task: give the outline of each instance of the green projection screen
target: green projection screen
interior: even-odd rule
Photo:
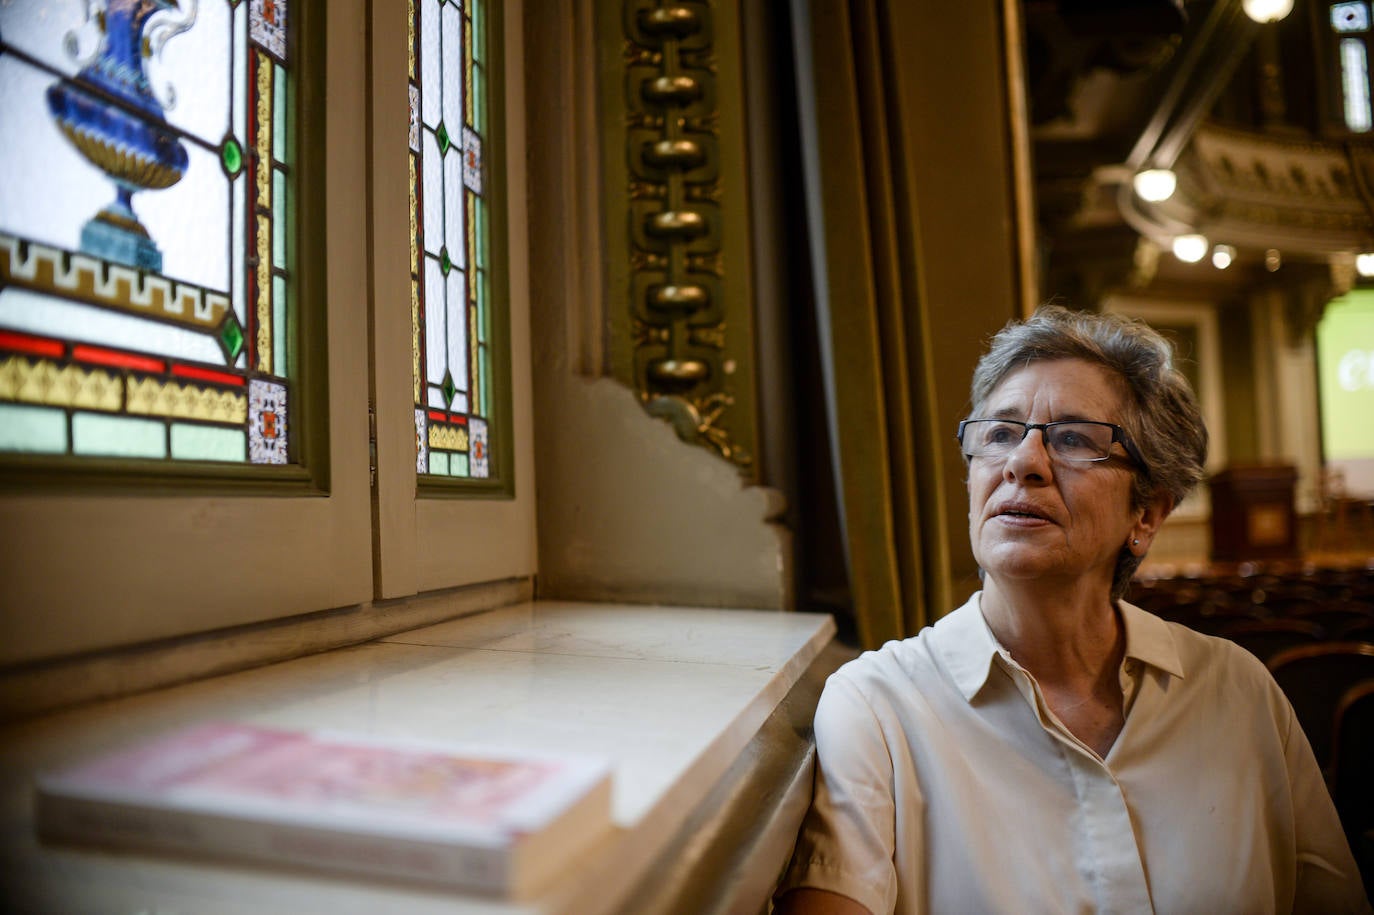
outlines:
[[[1329,304],[1317,329],[1323,453],[1328,468],[1343,470],[1349,494],[1374,497],[1374,289],[1358,289]]]

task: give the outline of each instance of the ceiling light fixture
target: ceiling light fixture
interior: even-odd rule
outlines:
[[[1282,20],[1290,13],[1294,5],[1293,0],[1243,0],[1242,5],[1245,13],[1253,20],[1260,23],[1266,23]]]
[[[1222,244],[1217,244],[1213,250],[1212,255],[1212,264],[1218,269],[1224,270],[1230,266],[1236,257],[1237,251],[1233,246]]]
[[[1374,277],[1374,252],[1365,252],[1356,255],[1356,268],[1357,272],[1360,276],[1365,278]]]
[[[1142,199],[1149,202],[1161,202],[1168,199],[1175,192],[1177,181],[1175,173],[1168,169],[1153,168],[1141,171],[1133,177],[1133,187],[1136,194]]]
[[[1266,251],[1264,257],[1265,268],[1270,272],[1277,272],[1280,268],[1282,264],[1282,260],[1280,252],[1276,249],[1271,248]]]
[[[1172,246],[1173,253],[1179,260],[1189,263],[1195,263],[1201,260],[1206,254],[1208,250],[1208,240],[1202,234],[1188,234],[1175,237]]]

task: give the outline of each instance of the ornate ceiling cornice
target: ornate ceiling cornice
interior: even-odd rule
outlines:
[[[1206,124],[1198,128],[1174,167],[1179,177],[1178,191],[1167,202],[1152,204],[1135,199],[1130,204],[1162,237],[1186,231],[1202,232],[1212,241],[1241,247],[1276,248],[1288,254],[1321,257],[1364,250],[1374,245],[1374,212],[1369,191],[1374,184],[1374,141],[1354,140],[1341,142],[1302,137],[1291,137]]]

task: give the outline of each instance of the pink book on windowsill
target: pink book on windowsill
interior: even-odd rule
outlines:
[[[222,856],[274,864],[291,863],[359,876],[413,879],[520,899],[538,891],[610,828],[610,766],[605,760],[370,736],[266,728],[218,721],[193,727],[37,778],[36,820],[41,837]]]

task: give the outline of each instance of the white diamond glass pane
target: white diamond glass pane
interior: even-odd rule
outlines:
[[[444,158],[443,180],[444,242],[447,246],[449,256],[457,267],[461,268],[466,265],[466,240],[464,232],[465,218],[464,195],[461,150],[451,147],[449,152]]]
[[[248,35],[247,16],[238,15],[233,24],[233,85],[236,89],[236,94],[242,94],[242,87],[247,86],[248,59]],[[242,104],[234,104],[231,115],[233,135],[241,138],[247,135],[246,121],[248,113],[247,106]]]
[[[424,249],[429,254],[437,256],[443,243],[443,165],[437,141],[433,133],[425,129],[423,133],[422,148],[423,186],[425,190],[424,203],[423,228],[422,234]]]
[[[446,288],[448,323],[446,338],[448,357],[448,366],[457,390],[465,392],[469,389],[467,367],[467,311],[465,278],[462,272],[453,269],[447,278]]]
[[[438,261],[426,258],[425,307],[427,341],[443,341],[446,333],[446,313],[445,284]],[[442,384],[447,365],[445,348],[441,345],[428,345],[426,349],[426,381],[433,386]]]
[[[462,12],[452,4],[445,4],[442,15],[443,37],[442,110],[444,122],[452,139],[456,142],[464,122],[463,111],[463,71]]]
[[[418,0],[421,12],[420,33],[420,56],[422,111],[423,123],[432,129],[437,127],[440,118],[442,77],[440,48],[441,36],[439,25],[439,3],[434,0]]]

